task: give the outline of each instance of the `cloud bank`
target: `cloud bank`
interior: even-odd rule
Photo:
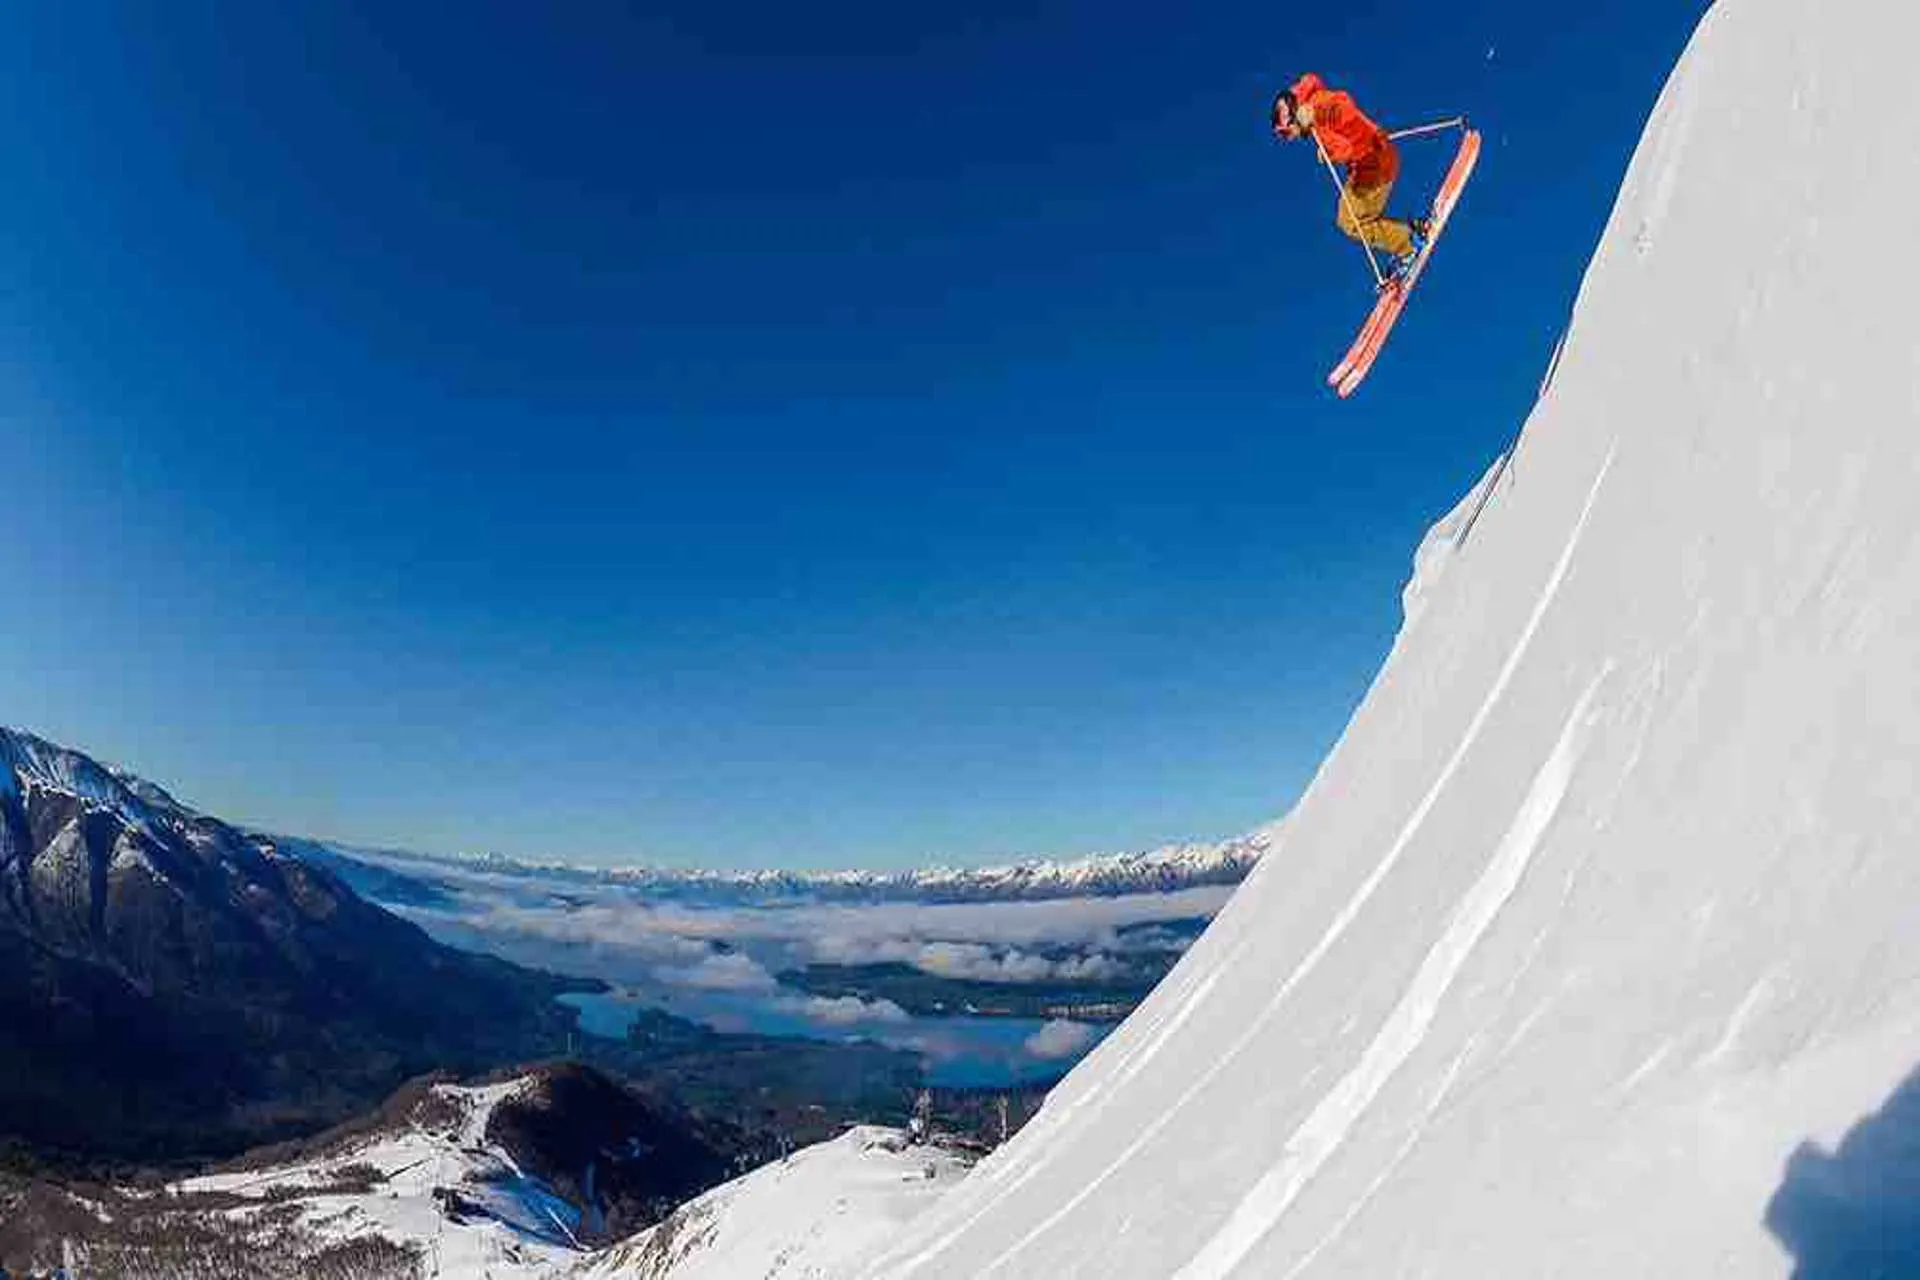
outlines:
[[[738,902],[648,898],[632,886],[407,862],[405,873],[432,882],[431,906],[396,901],[386,904],[445,941],[552,971],[602,979],[619,989],[608,1001],[615,1006],[656,1005],[727,1031],[768,1031],[833,1038],[858,1034],[939,1057],[983,1055],[1010,1062],[1060,1064],[1081,1055],[1101,1034],[1096,1027],[1069,1021],[969,1027],[964,1019],[915,1019],[890,1000],[815,996],[780,983],[779,973],[812,965],[902,965],[943,980],[1032,985],[1111,982],[1162,970],[1233,893],[1220,886],[1112,897],[973,903]]]

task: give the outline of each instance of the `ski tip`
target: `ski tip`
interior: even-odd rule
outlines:
[[[1379,353],[1376,347],[1369,355],[1353,365],[1333,388],[1337,397],[1343,400],[1350,398],[1367,376],[1374,363],[1373,357]]]

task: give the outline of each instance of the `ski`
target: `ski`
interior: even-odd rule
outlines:
[[[1406,275],[1387,284],[1347,354],[1328,376],[1328,382],[1342,399],[1350,396],[1366,377],[1405,306],[1406,300],[1420,277],[1475,166],[1480,151],[1481,135],[1475,130],[1465,130],[1455,158],[1433,201],[1428,239]]]
[[[1389,284],[1380,289],[1376,303],[1345,356],[1328,375],[1327,380],[1329,386],[1337,389],[1365,354],[1375,331],[1392,302],[1393,286]]]

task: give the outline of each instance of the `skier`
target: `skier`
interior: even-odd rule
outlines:
[[[1289,141],[1311,136],[1327,161],[1346,166],[1347,176],[1341,194],[1336,223],[1344,234],[1392,256],[1391,279],[1400,279],[1412,270],[1429,231],[1427,218],[1401,220],[1385,216],[1386,205],[1399,171],[1399,155],[1387,132],[1363,113],[1347,92],[1330,89],[1318,74],[1308,73],[1276,95],[1272,108],[1272,127],[1276,137]]]

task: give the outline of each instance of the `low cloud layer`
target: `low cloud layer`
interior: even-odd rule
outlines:
[[[896,964],[949,980],[1034,985],[1118,981],[1144,964],[1161,967],[1193,937],[1193,922],[1216,914],[1233,890],[1208,886],[1171,893],[1022,902],[923,905],[897,901],[872,904],[650,900],[630,886],[408,862],[401,870],[434,882],[433,907],[389,904],[446,941],[554,971],[605,980],[625,992],[620,1002],[656,1003],[725,1031],[775,1026],[824,1037],[858,1034],[941,1057],[959,1054],[966,1041],[954,1020],[914,1019],[890,1000],[814,996],[781,984],[778,973],[815,964],[854,966]],[[1063,1063],[1083,1053],[1101,1034],[1095,1026],[1056,1020],[1027,1035],[991,1042],[1034,1063]]]
[[[1165,894],[993,904],[741,907],[652,903],[607,888],[587,903],[575,896],[530,905],[525,881],[513,882],[513,901],[494,898],[495,887],[474,876],[456,889],[456,906],[409,911],[424,924],[437,919],[478,934],[547,942],[572,953],[589,975],[630,981],[635,969],[690,974],[700,983],[716,947],[754,953],[764,967],[795,968],[815,963],[845,965],[904,964],[939,977],[1018,983],[1112,980],[1126,972],[1124,959],[1178,950],[1178,936],[1153,924],[1212,915],[1231,891],[1210,887]]]
[[[854,996],[789,998],[782,1001],[783,1007],[799,1014],[810,1021],[823,1026],[845,1028],[875,1024],[907,1024],[911,1019],[907,1012],[888,999],[868,1001]]]
[[[901,959],[926,973],[942,977],[977,981],[1036,984],[1064,981],[1110,981],[1126,976],[1128,968],[1106,952],[1053,958],[1014,949],[996,949],[979,943],[937,942],[905,946]]]
[[[1045,1060],[1075,1059],[1090,1048],[1097,1038],[1097,1031],[1091,1026],[1073,1021],[1057,1019],[1048,1022],[1024,1042],[1024,1047],[1033,1057]]]
[[[771,992],[778,988],[777,978],[760,964],[744,954],[735,952],[705,955],[697,962],[689,965],[660,967],[654,970],[655,977],[665,985],[696,990],[746,992]]]

